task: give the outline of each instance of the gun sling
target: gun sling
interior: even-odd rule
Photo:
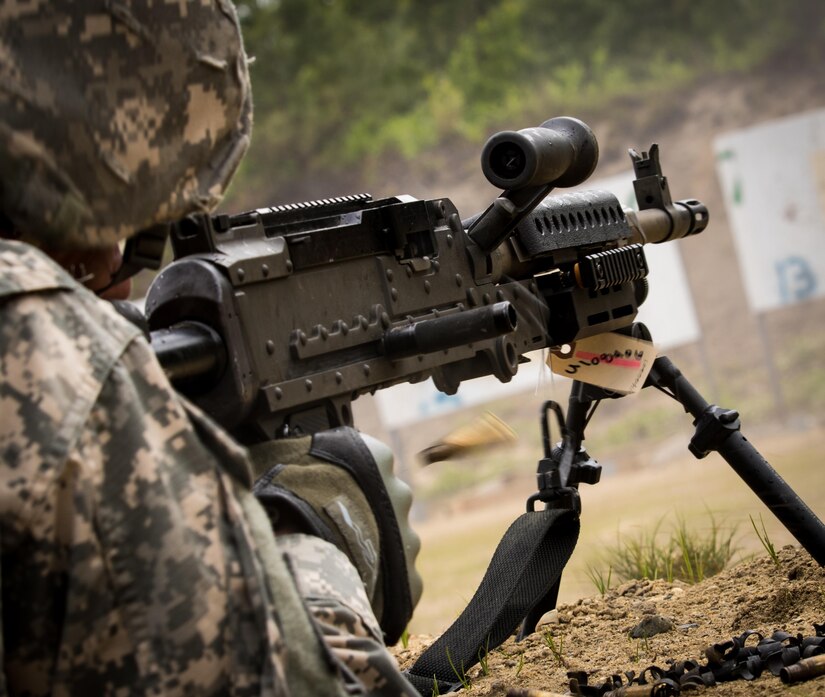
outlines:
[[[499,646],[513,633],[517,626],[555,587],[576,545],[580,526],[578,513],[568,509],[547,509],[523,513],[505,533],[476,592],[467,607],[451,626],[429,647],[405,674],[408,679],[424,697],[430,696],[436,683],[440,693],[459,689],[465,672],[487,652]]]

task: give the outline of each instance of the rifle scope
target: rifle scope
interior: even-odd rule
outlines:
[[[541,126],[514,131],[503,131],[492,136],[484,146],[481,158],[482,171],[490,183],[503,189],[519,189],[527,187],[548,185],[570,187],[582,183],[591,175],[598,161],[598,144],[592,131],[585,123],[570,117],[558,117],[544,122]]]
[[[570,117],[557,117],[544,122],[541,126],[517,131],[506,131],[493,135],[483,147],[481,162],[483,174],[492,184],[505,190],[486,211],[476,218],[468,232],[471,239],[484,254],[489,254],[508,238],[522,219],[556,186],[571,187],[585,181],[593,172],[598,161],[598,144],[592,130],[580,120]]]

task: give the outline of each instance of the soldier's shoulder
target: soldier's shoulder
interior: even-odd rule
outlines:
[[[6,479],[29,469],[51,470],[62,460],[77,438],[108,377],[128,346],[140,331],[120,317],[104,302],[82,288],[41,252],[25,244],[0,240],[0,363],[3,367],[3,378],[0,383],[0,455],[6,465]]]
[[[43,253],[30,245],[12,240],[0,239],[0,299],[16,295],[48,290],[70,290],[74,284],[71,277]]]
[[[16,241],[0,239],[0,312],[4,318],[3,329],[0,333],[0,352],[8,348],[8,343],[26,339],[31,343],[39,341],[50,343],[50,337],[65,336],[68,340],[61,343],[61,351],[90,350],[101,357],[111,354],[119,355],[126,344],[142,332],[120,316],[112,307],[81,286],[66,272],[44,253],[30,245]]]

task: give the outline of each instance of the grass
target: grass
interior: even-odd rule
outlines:
[[[650,656],[650,645],[648,637],[643,637],[638,639],[634,639],[628,635],[629,641],[633,644],[634,648],[632,659],[634,663],[639,663],[644,658]]]
[[[760,509],[771,540],[777,550],[789,543],[797,544],[781,523],[770,514],[732,469],[716,454],[697,461],[680,443],[678,452],[664,461],[637,470],[623,464],[611,475],[609,458],[601,460],[607,465],[607,473],[596,487],[582,487],[582,530],[577,548],[563,575],[559,603],[569,603],[594,594],[597,587],[586,572],[588,565],[601,568],[605,582],[612,565],[611,589],[623,582],[609,556],[593,550],[609,550],[617,543],[617,524],[621,525],[622,537],[634,538],[639,530],[653,528],[660,519],[661,544],[675,519],[674,510],[683,517],[689,530],[707,528],[707,509],[713,510],[717,521],[739,522],[741,558],[764,551],[750,527],[748,513],[758,520]],[[523,510],[523,499],[534,491],[533,462],[523,457],[522,468],[529,471],[497,496],[480,500],[449,515],[438,515],[417,525],[423,544],[418,566],[425,580],[424,596],[412,620],[411,633],[441,633],[463,609],[474,592],[504,531]],[[825,468],[821,468],[821,454],[825,446],[825,428],[812,426],[803,430],[758,432],[751,428],[744,433],[820,518],[825,518]],[[659,572],[659,578],[667,576],[666,570]]]
[[[660,518],[652,527],[632,536],[619,537],[616,546],[604,553],[609,567],[606,576],[599,568],[591,565],[588,571],[588,576],[602,595],[609,589],[613,571],[621,580],[640,579],[663,579],[669,582],[679,580],[692,584],[698,583],[724,569],[739,550],[736,540],[737,526],[726,527],[718,521],[712,511],[707,511],[702,530],[690,529],[684,519],[679,517],[668,533],[662,530],[664,518]]]
[[[588,577],[597,589],[602,597],[610,590],[612,577],[613,567],[609,565],[606,578],[601,569],[588,564],[586,571]]]
[[[644,406],[638,403],[642,401],[637,397],[634,409],[623,409],[619,417],[603,422],[596,420],[593,427],[587,431],[587,450],[598,458],[599,454],[613,449],[634,446],[640,442],[649,439],[661,438],[663,434],[672,434],[688,428],[689,424],[680,408],[662,408],[662,397],[655,395],[655,400],[648,398]]]
[[[760,512],[759,516],[761,531],[757,526],[752,514],[749,518],[755,533],[760,542],[768,554],[772,562],[777,569],[781,566],[776,549],[765,527],[764,522]]]
[[[489,634],[484,646],[479,648],[477,656],[478,654],[479,663],[482,675],[486,676],[489,675]]]
[[[446,648],[446,653],[449,664],[453,672],[456,676],[463,689],[468,689],[470,686],[470,680],[464,668],[463,661],[461,667],[457,668],[454,663],[450,653],[449,647]]]
[[[559,667],[565,667],[566,664],[563,657],[563,636],[559,637],[558,644],[552,633],[548,630],[543,633],[542,638],[545,644],[549,649],[554,659]]]

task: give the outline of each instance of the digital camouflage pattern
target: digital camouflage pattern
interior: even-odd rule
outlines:
[[[395,660],[383,647],[381,630],[374,616],[359,574],[342,550],[323,540],[305,535],[294,534],[279,538],[280,544],[295,575],[301,594],[321,628],[327,645],[360,684],[364,686],[370,695],[401,695],[419,697],[418,693],[400,673]]]
[[[303,665],[315,666],[303,681],[323,686],[325,678],[351,694],[412,695],[383,646],[357,575],[344,556],[326,543],[305,537],[288,541],[288,565],[299,578],[268,573],[273,561],[285,568],[283,557],[262,557],[261,539],[275,547],[275,538],[248,514],[250,475],[245,452],[195,409],[189,411],[174,393],[140,333],[36,250],[24,243],[0,240],[0,536],[3,622],[2,695],[131,694],[287,695]],[[318,637],[306,610],[316,617],[323,639],[290,646],[296,616],[309,627],[301,636]],[[305,654],[318,654],[320,659],[307,662]],[[305,605],[298,592],[310,594]]]
[[[210,211],[219,201],[248,144],[251,128],[251,101],[248,70],[235,11],[229,0],[31,0],[0,3],[0,209],[17,230],[51,246],[105,246],[158,222],[174,221],[194,211]]]
[[[9,694],[108,694],[119,688],[135,694],[178,694],[189,690],[210,694],[257,695],[284,685],[281,636],[235,490],[249,484],[242,451],[225,438],[220,453],[205,448],[139,332],[92,295],[74,286],[66,274],[26,244],[0,241],[0,292],[3,322],[0,326],[0,449],[3,465],[0,481],[0,530],[5,681]]]

